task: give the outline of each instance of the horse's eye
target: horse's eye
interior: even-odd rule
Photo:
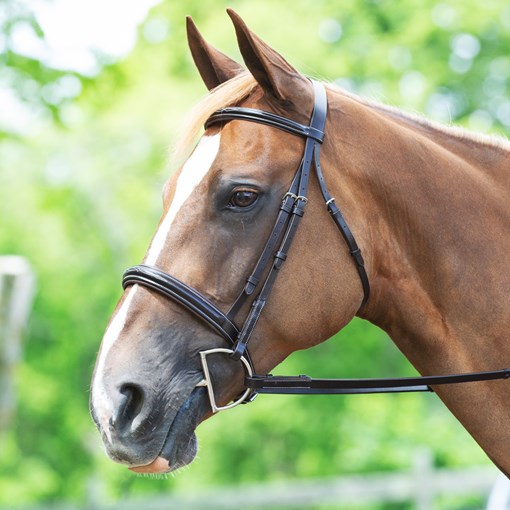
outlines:
[[[246,208],[252,205],[257,201],[258,197],[258,193],[250,190],[239,190],[235,192],[231,196],[228,206],[234,208]]]

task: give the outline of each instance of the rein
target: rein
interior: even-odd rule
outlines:
[[[411,392],[431,392],[435,391],[430,386],[502,379],[510,379],[510,369],[502,369],[502,370],[440,376],[424,376],[401,378],[338,379],[314,379],[305,375],[295,376],[275,376],[269,375],[265,376],[255,375],[246,377],[245,381],[247,387],[258,393],[273,394],[359,394],[382,393]]]
[[[257,375],[247,348],[250,339],[269,297],[279,270],[286,259],[300,221],[305,211],[309,178],[313,164],[323,198],[328,211],[346,243],[360,278],[363,290],[362,308],[370,297],[370,286],[361,252],[351,231],[326,186],[320,163],[320,149],[323,141],[327,110],[327,98],[324,85],[312,80],[315,98],[310,124],[306,126],[281,116],[257,109],[238,107],[224,108],[213,113],[206,123],[204,128],[234,120],[241,120],[259,123],[299,136],[306,138],[304,154],[287,193],[283,197],[279,212],[271,233],[242,291],[226,314],[199,292],[172,276],[155,267],[144,265],[133,266],[124,273],[122,283],[124,289],[131,285],[138,284],[149,288],[178,303],[198,317],[230,343],[232,349],[216,348],[200,352],[204,378],[197,386],[206,387],[213,412],[231,408],[239,404],[250,402],[258,393],[281,394],[354,394],[433,391],[432,386],[439,385],[510,378],[510,369],[478,373],[387,379],[314,379],[307,376],[285,376]],[[245,373],[245,390],[234,402],[222,407],[216,404],[212,380],[206,356],[217,353],[229,354],[232,359],[242,362]],[[259,288],[241,328],[235,320],[242,308]]]

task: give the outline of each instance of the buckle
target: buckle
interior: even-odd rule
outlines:
[[[250,402],[254,399],[251,396],[252,391],[249,387],[234,401],[224,406],[218,406],[216,402],[214,392],[211,375],[209,369],[207,361],[207,355],[218,353],[223,353],[231,355],[234,351],[232,349],[220,348],[214,348],[208,350],[199,352],[204,375],[204,379],[197,384],[196,387],[206,387],[208,394],[211,407],[213,413],[225,410],[230,409],[244,403]],[[253,372],[249,362],[243,355],[238,359],[243,363],[245,371],[248,376],[253,376]]]
[[[291,192],[287,192],[283,197],[282,202],[283,202],[288,198],[286,197],[291,197],[295,202],[298,198],[298,196]]]

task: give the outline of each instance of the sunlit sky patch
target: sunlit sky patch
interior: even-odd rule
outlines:
[[[88,76],[95,76],[100,72],[102,64],[114,62],[128,55],[136,43],[138,26],[144,21],[150,9],[161,0],[20,0],[19,3],[34,15],[44,34],[44,39],[37,35],[31,25],[27,22],[20,21],[13,26],[9,43],[14,52],[40,61],[48,67]],[[0,76],[0,129],[21,134],[33,130],[44,116],[44,111],[19,100],[8,77],[5,73]],[[43,99],[51,104],[58,104],[67,97],[71,98],[79,94],[81,87],[81,81],[71,73],[53,82],[44,86],[41,92]],[[28,81],[25,85],[29,86],[32,82]]]
[[[19,24],[12,33],[12,47],[15,52],[41,60],[49,67],[74,71],[86,75],[96,75],[100,70],[95,55],[99,54],[111,60],[116,60],[128,54],[136,43],[137,27],[145,18],[149,9],[160,1],[158,0],[26,0],[22,2],[33,12],[44,33],[44,41],[37,37],[29,24]]]

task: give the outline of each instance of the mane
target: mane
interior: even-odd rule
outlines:
[[[172,165],[179,165],[185,161],[195,146],[202,131],[204,123],[216,110],[227,107],[236,105],[245,99],[251,94],[257,83],[251,74],[247,71],[240,74],[217,87],[199,101],[191,110],[185,120],[181,135],[174,146],[171,159]]]
[[[329,88],[346,96],[363,105],[373,109],[390,115],[398,119],[406,122],[415,124],[425,129],[433,132],[443,134],[464,141],[471,142],[505,151],[510,152],[510,141],[502,135],[496,134],[493,135],[476,132],[460,126],[450,125],[431,120],[418,113],[408,112],[399,108],[381,103],[373,100],[361,97],[332,84],[326,84]]]

